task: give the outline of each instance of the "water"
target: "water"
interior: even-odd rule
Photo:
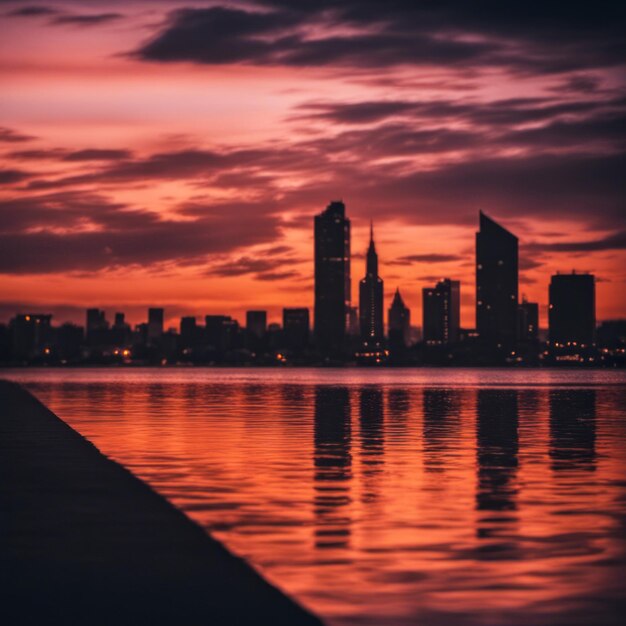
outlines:
[[[112,458],[124,464],[275,583],[335,626],[476,625],[613,624],[624,610],[626,490],[626,372],[522,370],[380,370],[62,369],[5,371],[0,375],[22,381],[55,412]]]

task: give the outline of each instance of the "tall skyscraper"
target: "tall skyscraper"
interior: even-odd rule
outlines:
[[[403,347],[408,345],[410,337],[410,311],[405,305],[398,288],[397,288],[391,305],[388,311],[388,326],[390,347],[399,346]]]
[[[593,275],[572,273],[552,275],[549,290],[549,339],[552,347],[565,347],[570,344],[584,348],[591,346],[595,341],[595,279]]]
[[[376,252],[373,234],[373,223],[370,227],[370,240],[366,258],[366,273],[359,285],[359,320],[361,340],[365,343],[372,344],[380,343],[384,339],[383,316],[383,281],[378,274],[378,256]]]
[[[482,343],[491,350],[506,352],[516,345],[518,314],[518,238],[480,211],[480,230],[476,234],[476,328]]]
[[[444,279],[436,284],[435,288],[423,288],[423,338],[426,343],[432,345],[448,345],[458,341],[460,324],[460,282],[448,279]]]
[[[317,347],[323,354],[339,353],[343,349],[346,332],[347,317],[351,299],[350,264],[350,221],[345,215],[345,206],[343,202],[337,201],[330,203],[324,211],[315,217],[315,336]]]
[[[149,308],[148,313],[148,329],[147,327],[148,334],[147,338],[149,343],[154,341],[158,341],[163,335],[164,314],[164,308]]]

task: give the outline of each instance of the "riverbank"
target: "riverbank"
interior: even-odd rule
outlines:
[[[276,589],[135,476],[106,457],[20,386],[0,379],[0,598],[4,624],[108,624],[158,625],[172,624],[224,626],[252,625],[319,626],[323,623]]]

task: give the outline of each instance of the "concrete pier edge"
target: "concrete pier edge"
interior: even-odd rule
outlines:
[[[271,584],[133,474],[107,457],[18,384],[0,379],[0,615],[7,626],[39,624],[153,625],[270,626],[323,626],[321,621]]]

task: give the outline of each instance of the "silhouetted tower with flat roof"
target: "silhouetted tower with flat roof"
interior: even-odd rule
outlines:
[[[376,252],[373,233],[373,224],[370,224],[370,240],[366,258],[366,273],[359,285],[359,321],[361,338],[363,342],[372,343],[380,343],[384,337],[383,306],[383,281],[378,274],[378,256]]]
[[[148,336],[147,338],[149,343],[158,341],[163,336],[164,320],[164,308],[148,308]]]
[[[511,350],[516,344],[518,319],[518,238],[480,211],[480,230],[476,234],[476,329],[484,346],[491,350],[503,353]]]
[[[549,288],[549,338],[551,346],[560,347],[570,344],[582,347],[588,347],[595,343],[595,275],[571,273],[572,274],[557,274],[552,276]]]
[[[246,311],[246,329],[248,334],[258,339],[263,339],[267,332],[267,312],[263,310]]]
[[[320,352],[327,355],[341,352],[345,342],[347,319],[351,298],[350,265],[350,221],[345,215],[345,206],[343,202],[335,201],[329,204],[327,208],[314,218],[315,230],[315,338],[317,347]]]
[[[449,345],[458,341],[460,324],[460,281],[445,279],[438,282],[434,288],[423,288],[423,338],[426,343],[432,345]]]

